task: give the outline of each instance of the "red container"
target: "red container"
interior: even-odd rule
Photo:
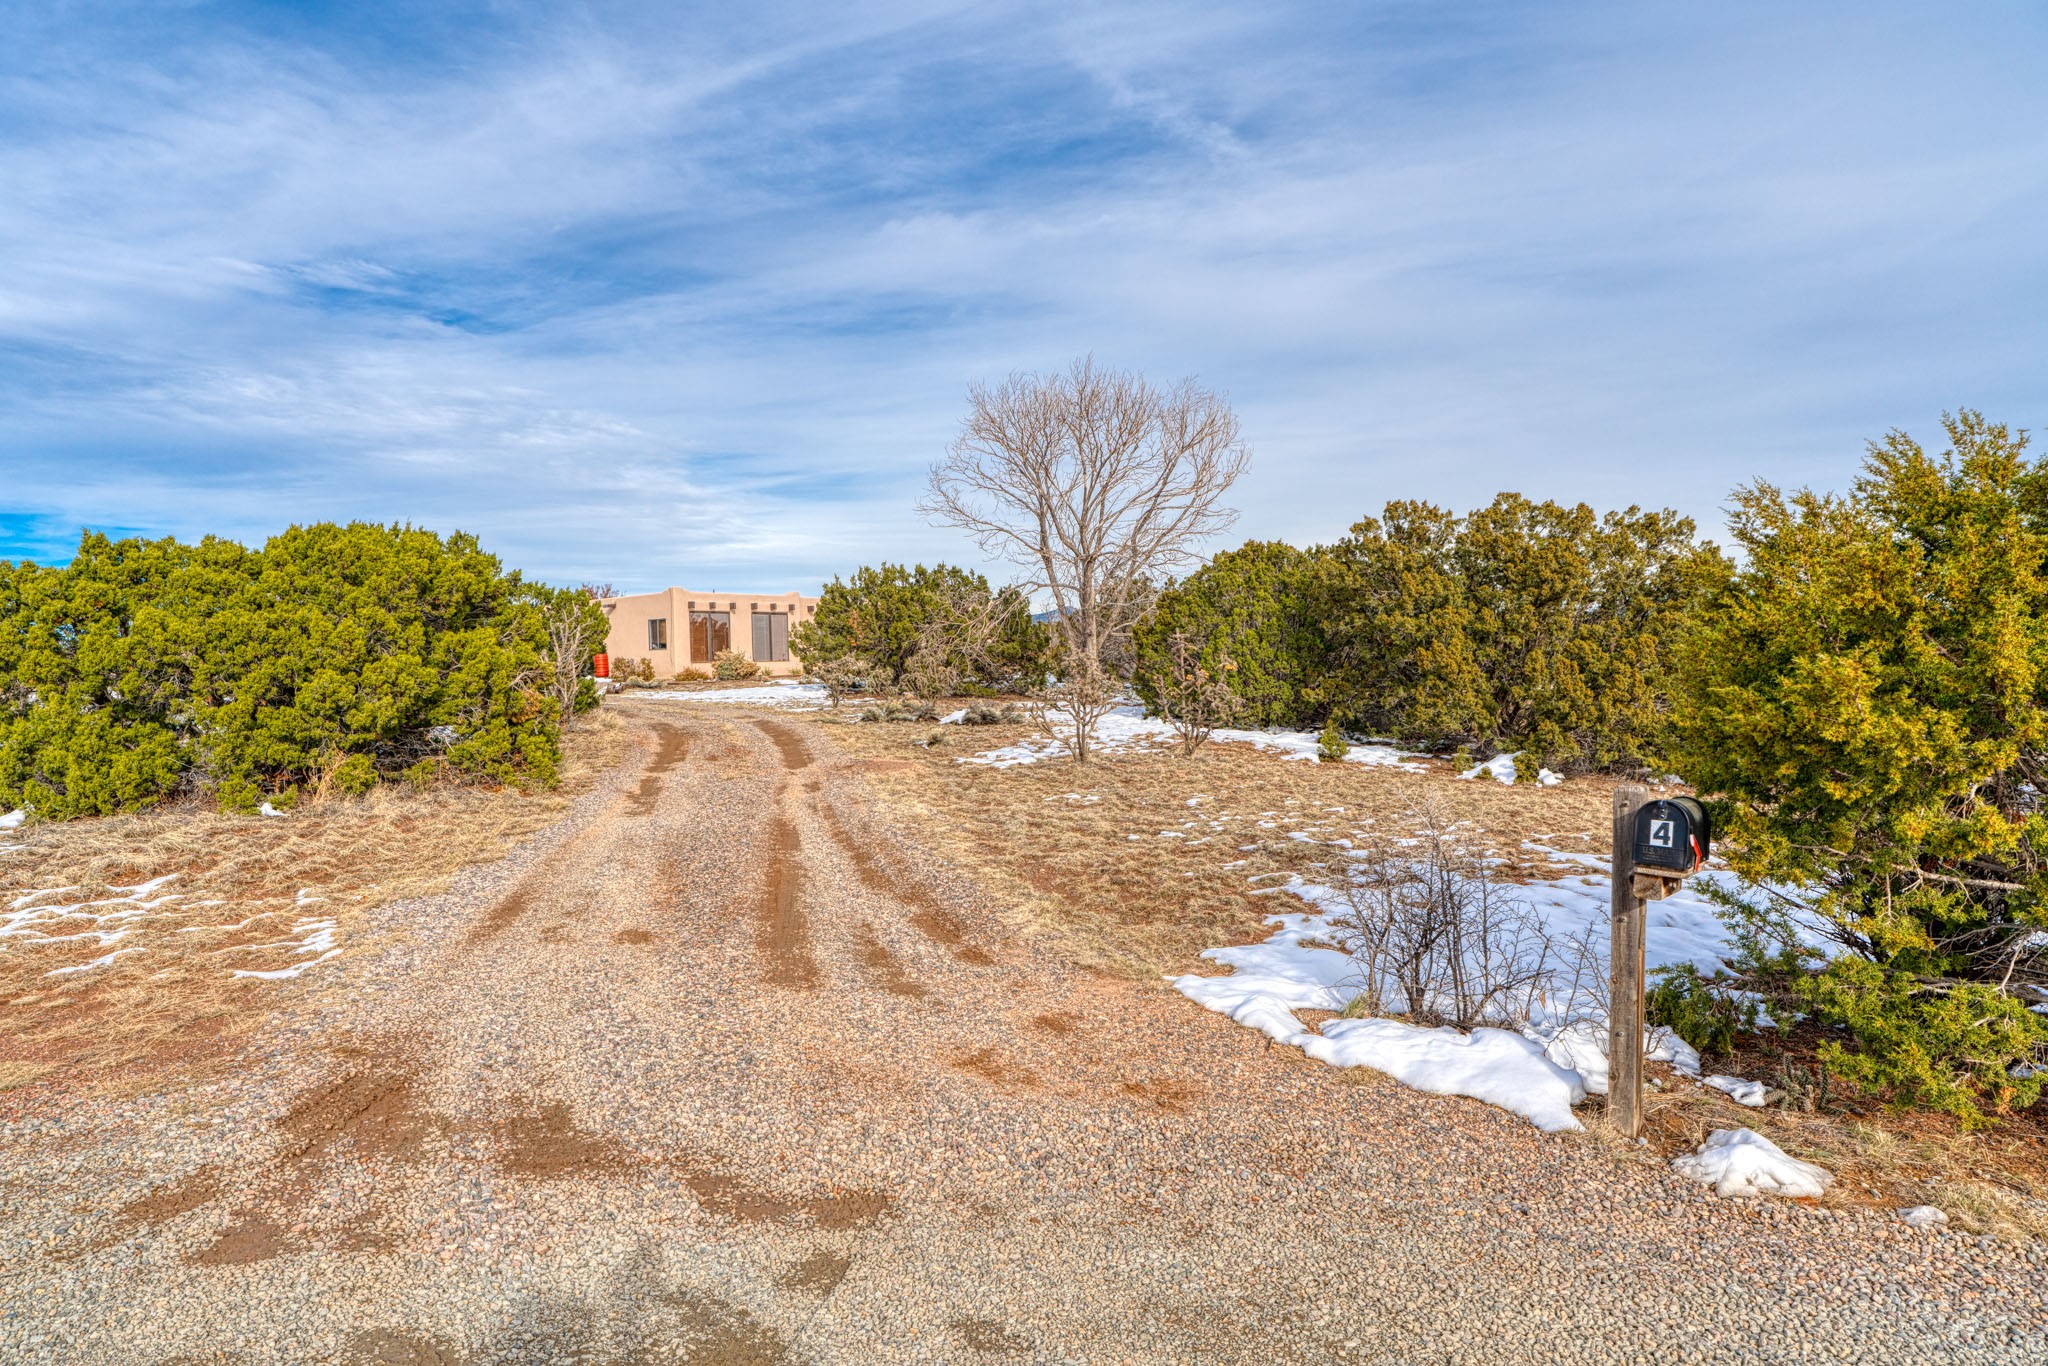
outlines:
[[[594,656],[593,665],[593,672],[595,677],[601,679],[608,679],[610,675],[608,654],[599,653]]]

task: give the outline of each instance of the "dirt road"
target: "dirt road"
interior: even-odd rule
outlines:
[[[632,768],[506,864],[477,870],[445,897],[387,907],[308,1018],[273,1031],[231,1080],[166,1096],[96,1101],[0,1125],[6,1208],[0,1219],[0,1360],[61,1362],[1473,1362],[1696,1360],[2041,1361],[2048,1338],[2048,1263],[2040,1254],[1910,1230],[1886,1218],[1723,1201],[1588,1137],[1545,1136],[1501,1112],[1322,1067],[1161,990],[1077,973],[1006,933],[1001,916],[871,809],[860,765],[835,757],[827,729],[726,709],[647,706]]]

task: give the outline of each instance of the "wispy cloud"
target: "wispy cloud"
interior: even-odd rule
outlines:
[[[100,524],[257,536],[293,520],[356,516],[468,529],[534,573],[629,582],[815,581],[866,559],[970,555],[909,508],[973,381],[1087,352],[1167,378],[1193,372],[1232,393],[1257,451],[1242,532],[1324,539],[1392,496],[1474,505],[1504,486],[1560,498],[1673,504],[1715,525],[1726,489],[1744,478],[1839,482],[1866,437],[1971,402],[2024,425],[2039,421],[2048,166],[2039,154],[2048,23],[2031,10],[1443,6],[1156,5],[767,6],[681,21],[672,9],[423,8],[368,28],[227,6],[8,16],[25,41],[0,61],[0,456],[19,525],[1,552],[48,554],[49,527]]]

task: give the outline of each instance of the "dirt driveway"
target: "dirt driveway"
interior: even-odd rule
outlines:
[[[1886,1218],[1723,1201],[1587,1136],[1545,1136],[1501,1112],[1322,1067],[1159,989],[1081,974],[1008,934],[1000,910],[897,834],[823,728],[731,709],[647,705],[632,712],[642,740],[627,771],[505,864],[474,870],[449,895],[390,906],[305,1017],[269,1032],[231,1080],[159,1096],[15,1105],[0,1129],[0,1360],[63,1362],[1483,1362],[1695,1360],[2040,1361],[2048,1338],[2048,1265],[2041,1253],[1909,1230]]]

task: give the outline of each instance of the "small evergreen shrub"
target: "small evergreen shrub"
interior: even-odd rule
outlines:
[[[744,680],[754,678],[762,672],[761,665],[735,650],[727,649],[716,653],[714,657],[714,673],[716,678],[723,681]]]
[[[1716,986],[1689,962],[1662,970],[1646,1001],[1649,1023],[1668,1027],[1702,1054],[1726,1056],[1732,1053],[1739,1035],[1756,1031],[1760,1013],[1756,1002]]]
[[[1317,756],[1320,762],[1338,762],[1343,760],[1350,750],[1350,746],[1339,731],[1335,722],[1331,721],[1325,727],[1319,737],[1319,744]]]

